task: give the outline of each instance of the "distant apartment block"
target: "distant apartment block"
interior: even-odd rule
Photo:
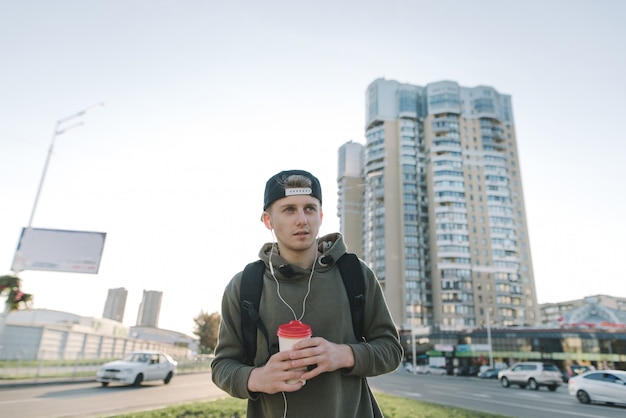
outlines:
[[[536,325],[540,319],[534,280],[511,98],[489,86],[463,87],[453,81],[442,81],[419,86],[378,78],[368,86],[366,93],[365,144],[346,143],[339,149],[338,208],[340,227],[350,250],[361,255],[377,274],[396,324],[401,327],[433,326],[443,330],[457,330],[485,326],[515,326]]]
[[[340,226],[340,232],[343,236],[349,251],[354,253],[361,258],[363,258],[362,250],[364,247],[362,240],[366,237],[362,234],[362,229],[363,207],[362,196],[364,189],[363,178],[363,145],[351,141],[340,147],[339,151],[338,178],[340,198],[338,200],[338,216],[341,221]]]
[[[107,298],[105,304],[103,314],[103,318],[111,319],[119,322],[123,322],[128,293],[128,291],[124,288],[118,288],[114,289],[109,289]]]
[[[140,304],[137,319],[136,326],[158,327],[162,297],[163,293],[160,291],[150,291],[144,290],[142,301]]]

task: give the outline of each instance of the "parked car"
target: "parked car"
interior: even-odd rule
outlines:
[[[458,376],[477,376],[479,371],[476,367],[471,366],[469,367],[455,367],[453,370],[453,375]]]
[[[549,391],[554,391],[562,384],[562,378],[560,370],[553,363],[535,362],[519,362],[507,369],[501,370],[498,374],[498,379],[503,387],[507,388],[512,384],[516,384],[521,388],[529,387],[530,389],[537,390],[542,386],[547,387]]]
[[[589,371],[594,371],[597,369],[593,366],[589,365],[571,365],[569,368],[568,373],[568,377],[572,378],[571,377],[582,374]]]
[[[591,370],[580,375],[572,376],[569,381],[568,386],[569,395],[576,397],[581,403],[588,404],[592,402],[600,402],[626,404],[626,371],[618,370]]]
[[[122,360],[115,361],[104,364],[96,373],[96,381],[101,383],[104,388],[111,383],[117,383],[138,386],[145,381],[163,380],[164,384],[168,384],[176,372],[177,362],[171,358],[168,354],[152,351],[132,352]]]
[[[562,373],[562,378],[563,382],[567,383],[570,378],[582,374],[588,371],[594,371],[597,369],[593,366],[589,365],[572,365],[565,370],[567,371]]]
[[[409,362],[407,362],[403,364],[403,366],[404,370],[410,373],[413,373],[413,365]]]
[[[478,377],[482,378],[491,379],[497,379],[499,370],[498,369],[490,368],[492,369],[487,369],[483,371],[478,373]]]
[[[421,366],[417,366],[416,371],[418,374],[435,375],[440,375],[442,376],[447,374],[447,372],[445,368],[437,366],[431,365],[419,365]]]

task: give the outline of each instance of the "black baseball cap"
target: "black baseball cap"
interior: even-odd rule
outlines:
[[[318,199],[321,206],[322,198],[322,194],[319,180],[309,172],[302,170],[286,170],[288,171],[283,171],[273,176],[267,181],[265,189],[263,210],[265,211],[272,203],[279,199],[293,195],[310,195]],[[288,177],[298,175],[308,178],[311,182],[311,187],[300,187],[286,188],[285,183]]]

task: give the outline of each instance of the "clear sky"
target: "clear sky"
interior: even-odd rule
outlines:
[[[35,295],[35,307],[101,317],[109,288],[126,287],[129,293],[124,324],[134,325],[143,289],[164,291],[159,327],[190,333],[197,313],[219,311],[223,287],[246,263],[255,260],[261,244],[272,239],[260,220],[264,182],[279,170],[301,168],[316,173],[323,185],[325,214],[322,234],[337,231],[336,200],[337,149],[348,140],[364,143],[365,88],[380,77],[417,85],[452,79],[467,88],[485,84],[512,96],[539,303],[564,301],[597,294],[626,297],[626,203],[623,168],[626,164],[626,2],[619,0],[331,1],[85,0],[0,0],[0,275],[9,273],[21,229],[28,224],[55,122],[101,101],[106,106],[77,120],[85,125],[58,136],[32,227],[107,232],[99,275],[22,271],[23,290]]]

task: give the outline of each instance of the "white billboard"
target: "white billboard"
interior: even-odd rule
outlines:
[[[81,273],[97,274],[98,272],[105,241],[106,233],[81,231],[61,230],[33,228],[23,228],[21,236],[17,247],[12,266],[12,271],[17,272],[25,270],[38,270]]]

